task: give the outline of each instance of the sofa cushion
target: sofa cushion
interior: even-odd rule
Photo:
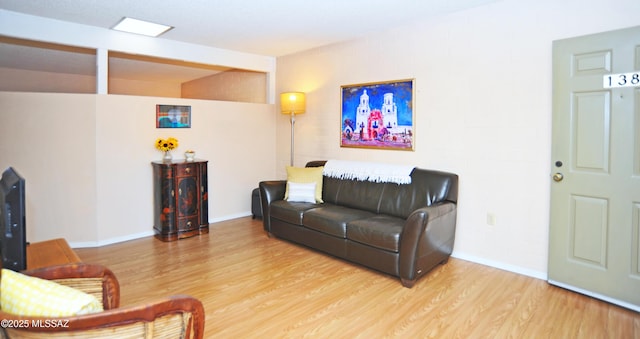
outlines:
[[[374,213],[369,212],[325,203],[319,207],[304,212],[303,219],[303,225],[308,228],[342,238],[346,238],[346,231],[347,223],[354,220],[373,217]]]
[[[289,166],[286,167],[287,177],[287,182],[304,183],[316,183],[315,193],[316,203],[323,203],[322,197],[323,179],[323,167],[317,167],[301,168]],[[288,185],[285,192],[285,201],[288,197]]]
[[[336,204],[362,210],[366,210],[370,212],[377,213],[379,207],[381,195],[383,194],[386,185],[392,185],[397,186],[397,184],[378,183],[366,181],[359,181],[354,179],[352,180],[341,180],[336,200]]]
[[[387,215],[376,215],[369,218],[355,220],[348,223],[346,227],[347,231],[347,239],[385,250],[395,252],[399,252],[401,235],[406,220],[400,218]]]
[[[439,203],[445,200],[457,202],[457,175],[450,173],[415,168],[412,174],[412,183],[409,185],[401,185],[387,184],[383,193],[380,199],[379,213],[391,215],[406,218],[415,210],[422,207]]]
[[[291,202],[283,200],[278,200],[270,203],[270,213],[271,217],[297,225],[302,225],[303,219],[303,213],[306,211],[321,206],[318,204],[313,203],[295,202]]]

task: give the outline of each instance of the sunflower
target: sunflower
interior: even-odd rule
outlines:
[[[178,147],[178,140],[172,137],[170,137],[166,139],[158,138],[155,143],[155,147],[159,150],[165,152],[172,150]]]

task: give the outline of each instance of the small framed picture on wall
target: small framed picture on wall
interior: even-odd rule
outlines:
[[[156,105],[156,128],[191,128],[191,106],[171,105],[162,105],[158,104],[160,105]]]

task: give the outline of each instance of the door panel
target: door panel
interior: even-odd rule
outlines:
[[[574,76],[581,76],[591,74],[601,75],[600,74],[610,73],[612,68],[611,61],[611,50],[605,50],[603,51],[597,51],[590,53],[583,53],[574,55],[573,66],[574,64]]]
[[[606,199],[601,198],[578,196],[573,196],[572,211],[570,246],[572,246],[571,257],[576,261],[595,268],[606,268],[607,236],[606,237],[608,226],[607,222],[608,208],[608,203]]]
[[[610,121],[610,101],[608,92],[587,92],[575,94],[573,125],[574,161],[576,170],[599,171],[597,172],[608,173],[610,134],[609,135]]]
[[[640,87],[603,88],[603,79],[605,75],[640,71],[640,27],[627,29],[557,41],[553,45],[553,69],[552,172],[554,176],[551,187],[551,209],[549,249],[549,282],[640,311],[640,107]]]

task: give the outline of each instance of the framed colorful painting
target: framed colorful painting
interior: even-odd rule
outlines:
[[[169,105],[156,105],[156,128],[191,128],[191,106]]]
[[[349,147],[414,151],[414,79],[399,80],[341,86],[341,147]]]

